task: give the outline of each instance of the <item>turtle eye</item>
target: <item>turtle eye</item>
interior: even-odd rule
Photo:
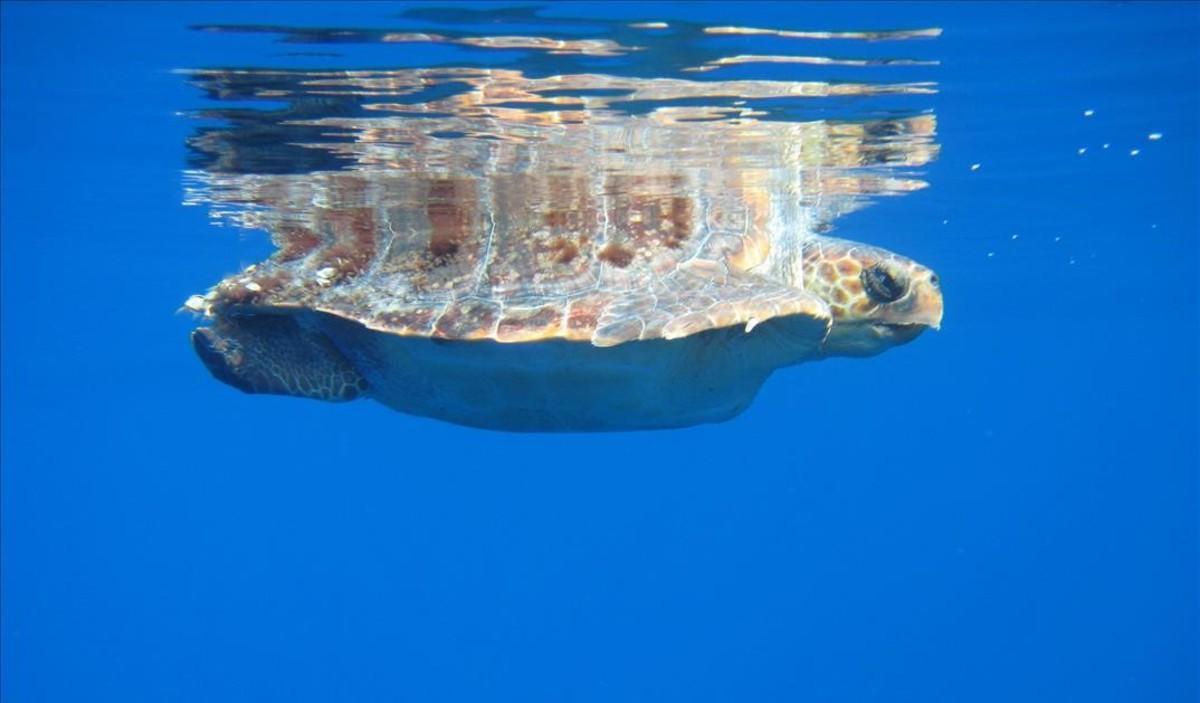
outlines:
[[[905,294],[907,287],[907,280],[903,273],[898,271],[890,271],[881,262],[868,268],[864,268],[860,276],[864,289],[870,298],[877,303],[888,303],[896,301]]]

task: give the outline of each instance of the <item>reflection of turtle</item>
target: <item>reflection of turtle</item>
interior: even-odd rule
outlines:
[[[747,406],[766,377],[776,368],[826,356],[875,354],[939,325],[943,309],[937,278],[924,266],[874,247],[806,233],[767,237],[744,216],[740,226],[721,226],[720,213],[701,216],[691,200],[665,197],[582,215],[588,205],[525,216],[528,208],[471,206],[473,193],[454,193],[455,184],[431,182],[414,208],[324,210],[305,226],[278,226],[273,233],[280,250],[272,259],[226,279],[206,296],[192,298],[187,306],[210,317],[213,323],[192,333],[197,352],[216,378],[245,391],[338,400],[369,396],[397,410],[486,428],[539,431],[615,430],[683,426],[731,418]]]

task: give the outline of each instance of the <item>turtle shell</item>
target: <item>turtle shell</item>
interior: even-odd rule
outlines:
[[[301,309],[328,313],[389,334],[445,339],[520,342],[562,339],[608,346],[634,340],[673,339],[716,328],[741,325],[748,329],[775,316],[802,315],[829,322],[828,305],[793,282],[756,272],[770,261],[799,260],[806,234],[771,232],[772,204],[765,193],[740,182],[693,183],[683,176],[609,176],[599,180],[576,173],[491,175],[487,180],[363,172],[310,175],[291,183],[271,180],[271,191],[256,195],[280,214],[268,227],[278,249],[270,259],[224,279],[204,298],[205,309]],[[307,203],[294,211],[280,205],[288,201]],[[715,193],[737,193],[738,198],[716,197]]]

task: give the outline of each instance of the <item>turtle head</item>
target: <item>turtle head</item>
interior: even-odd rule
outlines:
[[[914,261],[882,249],[859,243],[821,237],[806,249],[804,259],[804,287],[829,304],[833,323],[823,346],[823,354],[830,356],[870,356],[914,339],[928,328],[939,329],[942,317],[943,305],[939,279],[933,271]]]

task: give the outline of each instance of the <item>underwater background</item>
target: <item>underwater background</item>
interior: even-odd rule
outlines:
[[[2,337],[0,695],[6,701],[322,700],[369,701],[1195,701],[1200,694],[1198,501],[1200,90],[1200,5],[1193,3],[596,3],[524,5],[57,3],[0,2]],[[195,317],[178,311],[187,298],[272,251],[266,234],[215,226],[207,207],[186,207],[198,131],[228,124],[228,110],[266,107],[198,89],[191,70],[236,68],[326,70],[519,64],[545,76],[564,69],[623,75],[933,84],[933,90],[814,107],[810,115],[936,114],[937,156],[916,170],[929,187],[840,216],[833,234],[902,252],[939,272],[947,306],[942,329],[873,359],[833,359],[777,371],[745,414],[725,423],[658,432],[553,435],[487,432],[399,414],[373,402],[334,404],[240,393],[212,379],[187,342]],[[663,62],[449,42],[376,42],[385,31],[628,39],[630,23],[822,32],[941,29],[916,38],[751,34],[697,38],[690,48],[662,43]],[[717,57],[790,53],[872,61],[723,65],[713,72],[677,73]]]

